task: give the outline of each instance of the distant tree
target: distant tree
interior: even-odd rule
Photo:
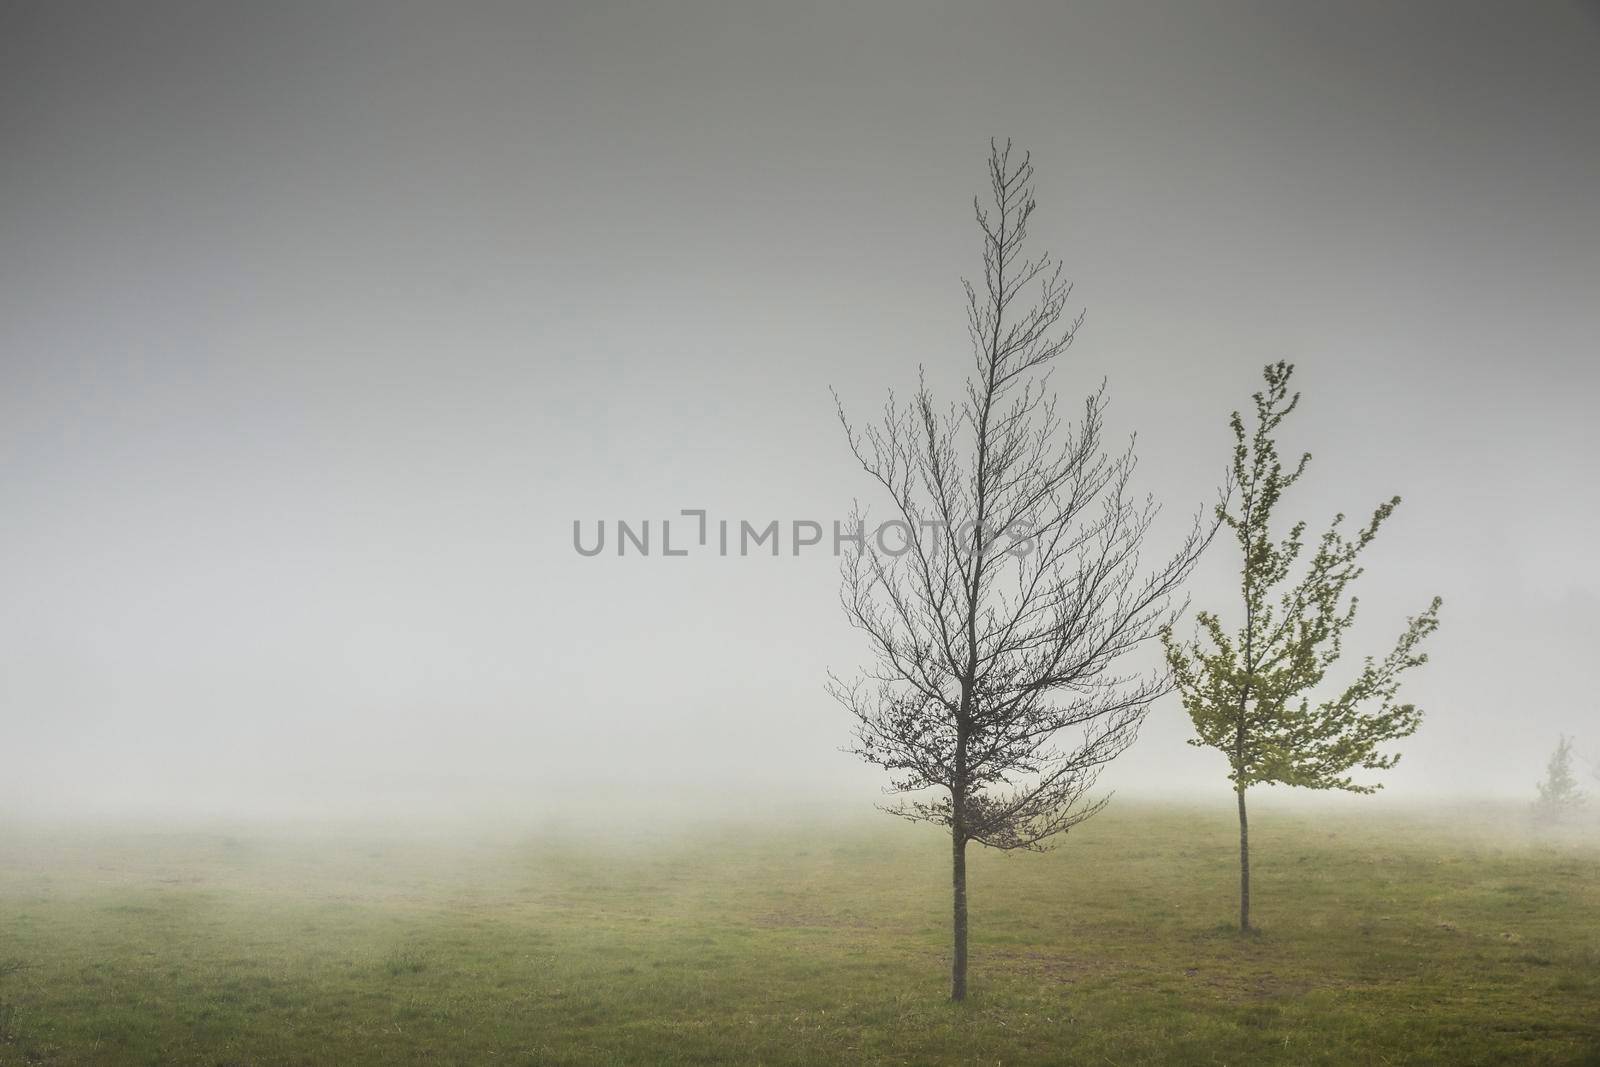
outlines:
[[[1300,401],[1287,390],[1294,367],[1281,361],[1265,368],[1266,389],[1255,394],[1255,427],[1248,432],[1238,411],[1230,419],[1235,441],[1231,473],[1238,490],[1238,509],[1219,508],[1220,519],[1234,532],[1242,557],[1242,620],[1237,634],[1228,635],[1218,614],[1204,611],[1196,615],[1199,635],[1191,644],[1177,641],[1169,628],[1163,635],[1169,663],[1198,736],[1189,743],[1218,749],[1227,756],[1237,803],[1240,832],[1240,929],[1250,931],[1250,858],[1246,793],[1253,784],[1276,784],[1367,793],[1381,787],[1358,783],[1348,775],[1353,769],[1380,770],[1392,767],[1400,757],[1380,751],[1382,746],[1414,733],[1423,713],[1412,704],[1395,702],[1401,673],[1426,661],[1417,646],[1437,627],[1438,597],[1422,614],[1410,619],[1392,651],[1380,661],[1368,657],[1354,680],[1327,699],[1313,704],[1311,695],[1341,655],[1343,636],[1355,619],[1357,600],[1345,590],[1363,572],[1356,560],[1400,502],[1399,496],[1379,506],[1369,522],[1351,537],[1344,533],[1344,516],[1339,514],[1317,542],[1301,577],[1291,578],[1305,546],[1305,522],[1296,522],[1279,541],[1272,532],[1272,517],[1283,493],[1302,476],[1311,458],[1308,452],[1289,470],[1280,461],[1273,433]]]
[[[1548,762],[1546,776],[1538,787],[1538,799],[1535,804],[1536,813],[1546,822],[1559,822],[1582,806],[1584,798],[1573,770],[1573,756],[1571,739],[1562,734]]]
[[[990,209],[974,205],[983,240],[983,282],[964,286],[974,364],[958,401],[941,407],[922,379],[908,404],[890,395],[879,423],[859,431],[838,408],[851,451],[892,502],[894,518],[844,554],[841,598],[848,620],[868,637],[874,664],[850,683],[831,675],[830,690],[856,720],[854,753],[891,773],[890,792],[909,795],[885,810],[949,829],[952,852],[953,930],[951,998],[967,995],[967,844],[1035,850],[1097,812],[1106,801],[1087,798],[1101,768],[1132,744],[1150,702],[1171,688],[1165,670],[1148,675],[1115,670],[1125,656],[1173,621],[1171,598],[1217,527],[1196,523],[1173,556],[1146,574],[1138,556],[1157,507],[1131,495],[1132,449],[1110,456],[1101,447],[1104,387],[1086,398],[1079,421],[1063,422],[1044,380],[1083,320],[1066,312],[1071,288],[1048,253],[1031,258],[1022,251],[1034,206],[1031,161],[1013,156],[1010,144],[990,147]]]

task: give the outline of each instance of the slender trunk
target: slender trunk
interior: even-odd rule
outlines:
[[[968,934],[965,839],[958,830],[952,836],[953,932],[953,950],[951,980],[951,1000],[964,1001],[967,992]]]
[[[1248,821],[1247,817],[1245,787],[1241,784],[1237,789],[1237,794],[1240,834],[1240,932],[1247,932],[1251,931],[1250,918],[1250,877],[1249,854]]]
[[[951,1001],[964,1001],[967,990],[967,909],[964,802],[969,784],[967,756],[974,706],[974,682],[979,670],[977,623],[988,543],[985,532],[989,505],[989,423],[998,385],[1002,343],[1002,325],[1008,300],[1005,270],[1008,256],[1006,195],[1003,188],[999,194],[1000,216],[993,252],[993,319],[986,352],[987,364],[982,404],[975,423],[974,544],[972,548],[970,576],[965,586],[967,659],[961,678],[962,690],[958,714],[951,817],[952,842],[953,944],[951,984]]]

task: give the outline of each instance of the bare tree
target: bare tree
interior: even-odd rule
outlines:
[[[1088,797],[1099,771],[1133,742],[1150,702],[1169,690],[1168,675],[1118,669],[1127,654],[1158,635],[1175,615],[1172,597],[1217,527],[1196,522],[1175,553],[1146,574],[1139,553],[1158,506],[1132,494],[1133,446],[1109,455],[1101,446],[1105,385],[1085,399],[1078,421],[1063,420],[1046,385],[1052,365],[1070,346],[1084,317],[1067,313],[1071,286],[1049,254],[1025,255],[1028,222],[1035,208],[1030,160],[992,142],[989,168],[991,208],[973,204],[983,239],[983,283],[964,283],[973,360],[963,395],[941,407],[922,378],[909,404],[890,395],[878,424],[859,429],[838,409],[853,454],[891,500],[895,517],[844,555],[841,599],[849,621],[868,637],[874,663],[851,682],[833,676],[830,689],[856,719],[854,753],[894,775],[888,790],[903,797],[886,811],[949,828],[952,852],[953,919],[952,1000],[967,994],[967,843],[1034,851],[1099,811],[1106,800]]]

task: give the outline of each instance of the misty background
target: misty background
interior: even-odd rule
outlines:
[[[1393,492],[1406,500],[1371,550],[1347,673],[1438,593],[1446,600],[1430,663],[1402,691],[1429,713],[1388,782],[1394,796],[1531,795],[1559,731],[1600,758],[1600,710],[1591,680],[1600,596],[1594,407],[1600,396],[1600,14],[1576,4],[778,5],[62,4],[0,3],[0,812],[204,814],[537,810],[604,790],[628,802],[683,794],[871,804],[883,778],[845,753],[850,721],[822,692],[827,668],[850,673],[866,650],[838,611],[836,562],[826,550],[748,558],[579,557],[571,523],[672,518],[684,507],[734,521],[841,520],[872,488],[848,457],[828,388],[864,419],[923,365],[946,396],[968,366],[959,279],[980,272],[971,208],[992,134],[1032,150],[1039,175],[1035,241],[1062,257],[1088,319],[1054,386],[1071,399],[1108,380],[1112,436],[1138,432],[1141,484],[1167,505],[1149,551],[1171,546],[1223,477],[1231,409],[1246,406],[1265,362],[1291,359],[1305,397],[1281,444],[1317,456],[1283,511],[1319,527],[1341,509],[1356,519]],[[1224,760],[1186,745],[1188,719],[1169,697],[1104,781],[1130,794],[1222,792]],[[1218,541],[1190,587],[1196,605],[1229,608],[1236,593],[1234,545]]]

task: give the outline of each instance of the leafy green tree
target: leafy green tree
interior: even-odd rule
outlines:
[[[1440,599],[1409,621],[1390,653],[1379,661],[1368,656],[1353,681],[1322,701],[1312,696],[1341,655],[1343,637],[1356,618],[1357,599],[1345,591],[1362,572],[1357,559],[1401,501],[1397,496],[1379,506],[1366,526],[1348,535],[1341,513],[1315,543],[1305,567],[1297,567],[1306,549],[1306,522],[1296,522],[1280,540],[1273,535],[1272,519],[1282,496],[1304,473],[1311,458],[1307,452],[1289,469],[1282,464],[1273,435],[1301,398],[1287,391],[1294,366],[1281,361],[1265,368],[1266,389],[1254,394],[1256,425],[1249,433],[1238,411],[1230,419],[1235,441],[1231,473],[1238,490],[1237,503],[1219,505],[1218,516],[1234,533],[1242,554],[1242,623],[1230,636],[1216,612],[1198,612],[1196,640],[1180,643],[1169,628],[1162,637],[1174,679],[1198,736],[1189,743],[1214,748],[1226,755],[1237,800],[1240,831],[1240,928],[1250,931],[1250,860],[1246,793],[1253,784],[1274,784],[1369,793],[1380,786],[1358,783],[1350,775],[1355,769],[1384,770],[1400,758],[1383,747],[1416,731],[1423,712],[1396,699],[1401,673],[1426,661],[1418,646],[1436,627]]]
[[[1572,744],[1570,738],[1561,735],[1547,765],[1546,779],[1538,786],[1539,798],[1535,805],[1536,812],[1547,821],[1557,822],[1581,807],[1584,799],[1573,771]]]

